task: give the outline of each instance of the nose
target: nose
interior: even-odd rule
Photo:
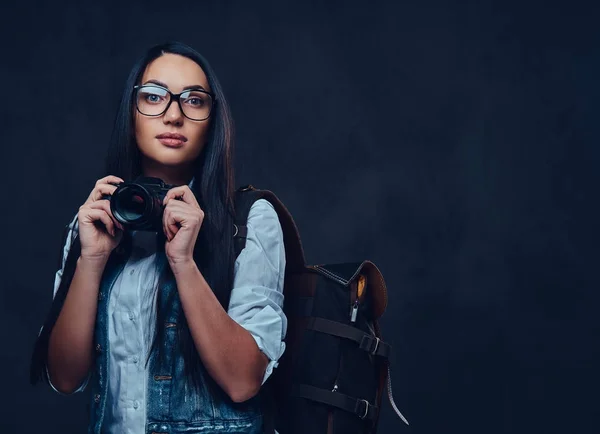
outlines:
[[[171,100],[169,106],[163,116],[163,122],[166,124],[182,125],[184,116],[176,100]]]

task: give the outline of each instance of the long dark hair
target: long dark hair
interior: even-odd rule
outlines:
[[[134,111],[133,100],[134,86],[138,84],[148,64],[165,53],[177,54],[191,59],[203,69],[215,98],[216,103],[211,114],[208,139],[201,154],[194,163],[192,191],[204,212],[204,219],[193,252],[194,260],[222,306],[227,310],[233,284],[234,252],[234,203],[235,191],[233,161],[233,144],[234,128],[228,104],[214,72],[206,60],[195,50],[180,42],[169,42],[151,48],[137,60],[127,78],[115,121],[106,160],[105,175],[115,175],[129,182],[142,174],[141,157],[134,135]],[[45,371],[50,333],[59,315],[75,272],[76,262],[81,248],[79,237],[75,237],[70,247],[61,282],[33,350],[30,371],[30,382],[35,385],[39,379],[46,379]],[[159,276],[156,292],[157,317],[155,331],[147,362],[155,348],[160,361],[164,352],[164,323],[169,308],[173,306],[177,291],[170,291],[168,300],[162,298],[166,282],[174,277],[171,269],[167,264]],[[200,372],[203,368],[184,315],[180,308],[178,325],[178,336],[184,359],[186,375],[193,385],[198,386],[201,378]],[[157,239],[157,259],[164,259],[164,234],[159,233]],[[132,236],[126,232],[121,244],[130,243]],[[209,387],[216,383],[206,374],[204,379]],[[63,246],[67,238],[63,235]]]
[[[207,143],[194,165],[194,180],[192,190],[204,212],[204,220],[194,250],[194,260],[223,307],[227,311],[233,280],[234,248],[233,242],[234,228],[234,208],[233,199],[235,191],[233,161],[233,145],[234,131],[231,113],[221,86],[213,70],[205,58],[191,47],[179,42],[170,42],[152,47],[137,60],[127,78],[115,121],[106,160],[106,174],[115,175],[125,180],[131,180],[142,174],[140,151],[135,140],[134,127],[134,86],[139,84],[146,68],[152,61],[166,53],[181,55],[194,61],[203,69],[215,98],[215,105],[211,114]],[[180,311],[179,339],[185,362],[186,372],[193,380],[199,380],[198,370],[201,364],[184,315]],[[163,348],[165,310],[159,306],[171,306],[172,299],[162,303],[162,287],[168,278],[174,278],[168,264],[159,278],[157,298],[157,313],[155,333],[151,351],[156,348],[161,355]],[[164,240],[159,237],[157,243],[157,254],[164,254]]]

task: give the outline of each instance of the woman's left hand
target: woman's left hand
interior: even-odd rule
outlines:
[[[165,207],[163,215],[163,230],[167,239],[165,246],[165,252],[170,264],[174,265],[192,260],[193,262],[193,251],[204,217],[204,212],[200,207],[191,189],[186,185],[173,188],[166,193],[163,203]]]

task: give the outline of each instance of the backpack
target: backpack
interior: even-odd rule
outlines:
[[[257,199],[266,199],[275,207],[282,227],[286,256],[286,267],[284,283],[284,312],[288,320],[288,327],[285,339],[286,349],[276,368],[261,389],[266,434],[273,434],[275,429],[280,434],[376,434],[383,392],[387,385],[389,402],[399,417],[408,425],[407,421],[397,408],[393,400],[389,370],[390,345],[383,341],[378,322],[387,305],[387,293],[384,279],[376,265],[368,260],[353,263],[306,265],[298,229],[290,213],[271,191],[257,189],[250,185],[237,189],[235,198],[236,210],[235,224],[237,228],[234,238],[236,258],[244,247],[247,234],[246,222],[250,208]]]

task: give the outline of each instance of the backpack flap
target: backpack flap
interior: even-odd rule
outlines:
[[[367,294],[369,305],[372,307],[371,314],[375,320],[380,318],[387,308],[387,289],[382,274],[376,265],[370,261],[366,260],[361,263],[328,264],[311,266],[311,268],[327,277],[336,280],[344,286],[355,285],[359,284],[359,276],[364,276],[360,280],[361,282],[368,281],[368,289]]]
[[[286,339],[286,350],[274,375],[284,377],[278,386],[288,392],[278,401],[280,411],[276,427],[280,434],[318,433],[339,434],[375,433],[387,367],[385,363],[391,351],[390,346],[381,339],[377,323],[387,304],[387,295],[383,278],[375,265],[370,260],[358,263],[327,264],[306,267],[304,272],[291,274],[286,285],[286,303],[284,309],[288,317],[288,335]]]

